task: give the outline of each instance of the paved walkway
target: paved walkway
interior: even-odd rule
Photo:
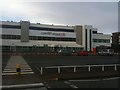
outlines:
[[[20,64],[21,68],[21,74],[33,74],[34,73],[30,67],[27,63],[22,56],[11,56],[4,70],[3,71],[2,75],[12,75],[16,74],[16,65],[19,64]]]

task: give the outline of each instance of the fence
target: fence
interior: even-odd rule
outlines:
[[[117,71],[119,69],[116,67],[120,66],[120,64],[107,64],[103,65],[79,65],[65,66],[54,66],[44,67],[40,67],[40,72],[42,76],[43,72],[44,74],[43,69],[51,69],[56,68],[57,69],[57,73],[61,74],[59,73],[61,73],[61,68],[73,68],[73,72],[77,72],[76,69],[76,68],[81,67],[87,67],[89,72],[91,71],[91,67],[101,67],[101,71],[105,71],[105,67],[110,67],[110,66],[114,67],[114,70]]]

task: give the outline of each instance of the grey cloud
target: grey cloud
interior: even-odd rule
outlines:
[[[31,21],[43,23],[50,23],[70,25],[87,24],[93,25],[95,27],[101,32],[107,33],[111,33],[118,30],[117,29],[118,26],[117,24],[118,22],[117,2],[83,2],[61,2],[63,3],[57,2],[58,3],[52,2],[29,2],[31,3],[26,3],[26,6],[29,6],[31,10],[30,9],[28,13],[26,9],[27,14],[22,13],[22,11],[21,11],[19,16],[12,19],[19,20],[21,17],[22,21],[23,19],[27,19]]]

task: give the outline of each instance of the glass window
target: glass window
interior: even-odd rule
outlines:
[[[12,35],[12,39],[16,39],[16,35]],[[10,36],[9,35],[9,37],[10,37]]]
[[[46,37],[46,40],[51,40],[51,38],[50,37]]]
[[[43,37],[43,40],[47,40],[47,37]]]
[[[17,25],[2,25],[2,28],[8,28],[17,29],[21,29],[21,26]]]
[[[31,36],[28,37],[30,38],[28,39],[33,40],[33,37]]]
[[[52,37],[52,41],[55,41],[55,39],[56,38]]]
[[[36,36],[32,36],[34,41],[35,39],[36,41]]]
[[[35,36],[35,40],[38,40],[38,36]]]
[[[106,40],[104,38],[103,43],[106,43]]]
[[[103,41],[100,39],[98,39],[98,42],[101,43]]]
[[[51,31],[56,31],[69,32],[74,32],[74,30],[72,29],[63,29],[55,28],[51,28],[39,27],[35,27],[31,26],[28,28],[34,30],[38,30]]]
[[[97,42],[97,39],[93,39],[93,42]]]
[[[4,35],[2,35],[2,39],[6,39],[6,36]]]
[[[6,35],[6,39],[13,39],[16,37],[13,38],[13,35]]]
[[[110,43],[110,40],[107,40],[107,43]]]
[[[42,40],[42,37],[38,37],[38,40]]]
[[[20,39],[20,35],[16,35],[18,36],[15,38]]]
[[[56,41],[60,41],[61,39],[60,38],[56,38]]]

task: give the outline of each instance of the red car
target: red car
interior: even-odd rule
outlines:
[[[82,51],[78,52],[78,55],[83,56],[87,56],[88,54],[88,52],[86,51]]]

